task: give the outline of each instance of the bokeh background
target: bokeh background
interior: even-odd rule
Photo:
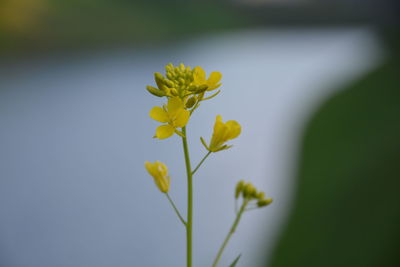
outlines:
[[[274,199],[274,203],[267,208],[246,213],[224,255],[220,266],[228,266],[238,254],[242,255],[237,266],[400,266],[400,107],[398,5],[396,1],[348,0],[260,0],[211,1],[0,0],[0,266],[172,266],[185,266],[185,239],[184,230],[164,197],[156,188],[143,166],[144,161],[161,160],[169,166],[172,178],[171,195],[185,214],[186,185],[180,140],[176,137],[161,141],[152,139],[157,123],[148,118],[148,110],[162,102],[145,91],[145,86],[154,84],[153,73],[172,61],[223,73],[222,92],[218,97],[204,104],[192,117],[188,131],[193,163],[199,162],[205,152],[198,137],[210,138],[215,117],[219,113],[225,120],[234,119],[242,123],[243,131],[232,149],[212,155],[195,177],[194,266],[210,266],[213,259],[234,218],[233,191],[237,180],[248,179]]]

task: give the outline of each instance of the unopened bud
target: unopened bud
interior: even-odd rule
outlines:
[[[174,88],[170,88],[170,93],[174,96],[178,96],[178,91]]]
[[[189,98],[186,102],[185,107],[189,109],[194,106],[197,100],[196,97],[193,97]]]
[[[174,67],[171,62],[170,64],[169,62],[169,64],[165,66],[166,71],[168,72],[173,71]]]
[[[162,89],[164,85],[164,78],[162,74],[157,72],[155,73],[154,74],[156,83],[159,89]]]
[[[265,198],[265,193],[263,192],[259,192],[256,197],[257,199],[262,200]]]
[[[166,74],[167,78],[171,80],[174,78],[173,74],[172,73],[168,71]]]
[[[204,84],[199,86],[198,86],[196,91],[194,92],[199,93],[205,92],[208,88],[208,86]]]
[[[258,207],[263,207],[268,205],[272,203],[273,199],[272,201],[272,198],[266,198],[268,199],[263,199],[258,201],[257,204]]]
[[[163,91],[151,86],[146,86],[146,89],[152,94],[159,97],[162,97],[166,95],[164,91],[163,93]]]
[[[253,198],[257,198],[258,194],[258,192],[256,188],[254,186],[254,190],[253,190],[251,195],[249,195]]]
[[[241,180],[237,183],[235,191],[235,197],[236,199],[240,197],[239,196],[242,191],[245,184],[246,183],[242,180]]]
[[[170,86],[170,88],[175,86],[173,82],[171,80],[165,79],[164,78],[164,82],[169,88]]]
[[[255,187],[250,183],[249,183],[245,185],[243,191],[243,197],[245,198],[249,198],[253,196],[256,191]]]

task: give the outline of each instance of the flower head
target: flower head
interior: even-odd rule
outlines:
[[[168,175],[168,170],[167,166],[163,163],[158,161],[156,161],[153,163],[146,161],[145,163],[145,167],[149,173],[154,179],[156,185],[159,189],[161,192],[166,193],[169,191],[170,182],[170,178]]]
[[[164,123],[168,123],[157,127],[155,137],[160,139],[164,139],[169,137],[176,133],[180,134],[181,133],[175,129],[179,127],[184,127],[188,122],[190,116],[190,112],[184,109],[182,100],[178,97],[172,97],[168,99],[168,103],[162,107],[157,106],[152,108],[149,114],[149,116],[155,120]]]
[[[265,193],[258,190],[253,184],[244,182],[243,180],[242,180],[237,183],[235,191],[235,199],[237,199],[241,196],[248,201],[255,201],[257,206],[257,207],[261,208],[262,207],[267,206],[272,203],[273,199],[271,198],[267,198],[265,197]]]
[[[165,66],[166,72],[165,76],[158,72],[154,74],[156,85],[156,87],[150,86],[146,86],[147,90],[152,94],[159,97],[178,97],[182,99],[187,108],[193,107],[193,110],[197,108],[199,102],[210,99],[218,95],[219,91],[218,91],[210,96],[205,96],[206,91],[211,91],[217,88],[221,85],[220,81],[222,77],[221,72],[212,72],[207,80],[206,73],[201,67],[195,67],[194,69],[181,63],[179,66],[175,66],[171,63]],[[186,101],[190,99],[189,103],[186,105]]]
[[[194,79],[193,84],[198,85],[196,86],[206,85],[207,87],[207,91],[211,91],[216,89],[217,88],[221,85],[220,81],[223,75],[219,72],[211,72],[211,73],[208,79],[206,79],[206,72],[199,66],[194,68]]]
[[[206,149],[212,152],[217,152],[226,149],[230,148],[232,146],[225,145],[225,141],[226,142],[239,136],[241,132],[241,127],[239,123],[233,120],[227,121],[225,124],[222,120],[222,117],[219,115],[217,115],[211,140],[209,145],[207,146],[203,138],[201,140]]]

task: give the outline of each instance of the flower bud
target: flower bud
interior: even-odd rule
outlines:
[[[241,180],[237,183],[235,191],[235,197],[236,199],[240,197],[239,196],[242,191],[245,184],[246,183],[242,180]]]
[[[195,104],[197,100],[196,97],[193,97],[189,98],[186,102],[185,107],[188,109],[192,108]]]
[[[159,97],[162,97],[166,95],[164,91],[163,93],[163,91],[151,86],[146,86],[146,89],[152,94]]]
[[[272,198],[268,198],[266,199],[262,199],[257,202],[257,206],[259,207],[263,207],[268,205],[272,203],[273,199],[272,201]]]
[[[169,63],[169,64],[165,66],[166,71],[169,72],[173,71],[174,67],[172,63]]]
[[[163,80],[164,84],[166,84],[169,88],[170,86],[170,88],[175,86],[173,82],[171,80],[165,79]]]
[[[170,178],[168,175],[168,169],[166,165],[164,163],[157,161],[153,163],[146,161],[145,163],[145,167],[149,173],[153,178],[156,185],[161,192],[166,193],[169,191],[170,182]]]
[[[245,185],[243,191],[243,197],[246,198],[251,198],[254,194],[256,192],[256,188],[250,183],[249,183]]]
[[[257,199],[262,200],[265,198],[265,193],[263,192],[259,192],[256,197]]]
[[[158,87],[158,88],[162,90],[164,86],[164,78],[162,74],[157,72],[155,73],[154,74],[156,83]]]
[[[251,195],[249,196],[252,198],[256,199],[258,195],[258,192],[256,188],[254,186],[254,190],[253,190]]]

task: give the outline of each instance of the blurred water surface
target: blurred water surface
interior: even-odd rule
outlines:
[[[379,64],[382,57],[381,49],[372,32],[365,28],[334,29],[263,29],[206,36],[188,41],[150,49],[110,51],[65,55],[15,62],[0,63],[0,215],[0,266],[185,266],[185,237],[184,230],[165,198],[156,188],[143,166],[144,161],[160,160],[168,164],[172,178],[171,195],[185,214],[186,183],[180,140],[176,137],[161,141],[151,138],[158,123],[148,118],[148,110],[163,102],[147,93],[144,86],[154,83],[152,73],[162,69],[168,62],[202,66],[208,71],[221,71],[224,75],[221,95],[206,103],[192,116],[188,131],[193,164],[197,163],[205,152],[199,141],[200,135],[209,140],[216,114],[221,114],[224,120],[234,119],[242,124],[243,130],[232,149],[212,155],[195,177],[195,191],[194,260],[197,266],[210,266],[214,256],[234,218],[233,205],[233,190],[238,179],[248,179],[275,199],[267,209],[246,213],[223,258],[221,266],[226,266],[241,252],[241,266],[256,266],[260,254],[271,249],[290,206],[298,141],[304,123],[311,111],[338,87],[358,77]]]

